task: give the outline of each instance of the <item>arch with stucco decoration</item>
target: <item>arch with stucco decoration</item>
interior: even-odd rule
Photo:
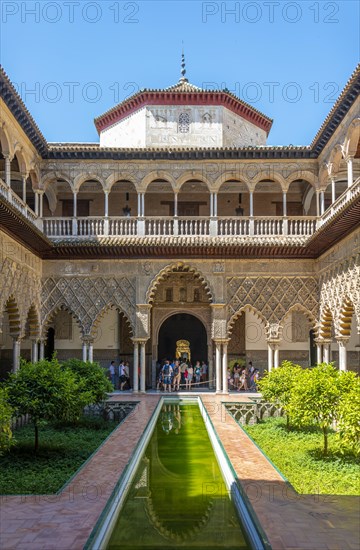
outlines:
[[[338,337],[350,338],[351,334],[351,326],[353,314],[355,313],[355,308],[353,302],[346,296],[345,296],[342,303],[339,313],[337,324],[337,328],[336,332]]]
[[[110,193],[111,189],[112,189],[113,185],[119,182],[130,182],[134,187],[137,192],[138,181],[135,179],[134,175],[126,172],[122,173],[118,172],[119,173],[112,173],[105,181],[105,190]]]
[[[345,155],[350,155],[348,156],[354,157],[357,151],[358,144],[360,139],[360,118],[355,118],[352,122],[349,127],[344,143],[344,149]]]
[[[119,313],[122,314],[132,336],[135,334],[135,328],[132,323],[127,314],[124,310],[121,305],[117,304],[113,301],[111,301],[102,308],[97,314],[95,318],[89,331],[90,336],[93,338],[95,337],[102,320],[106,314],[109,310],[114,309]]]
[[[40,338],[40,315],[38,310],[35,304],[31,304],[26,317],[25,328],[25,336],[31,340]]]
[[[248,311],[254,314],[254,315],[264,326],[265,329],[268,325],[268,321],[263,314],[254,307],[251,304],[247,303],[235,312],[232,315],[229,319],[227,323],[227,332],[229,337],[231,336],[234,325],[236,321],[244,312]]]
[[[90,173],[82,173],[75,177],[73,184],[73,191],[75,192],[79,192],[82,185],[87,182],[91,182],[93,181],[100,184],[104,192],[106,187],[104,179],[100,176],[101,175]]]
[[[184,184],[194,182],[200,182],[206,185],[208,191],[210,192],[211,190],[211,185],[209,181],[205,178],[202,172],[191,171],[187,171],[177,178],[176,183],[176,191],[180,191]]]
[[[315,190],[317,187],[318,182],[318,178],[313,172],[306,170],[303,171],[299,170],[301,171],[292,172],[286,179],[286,186],[287,184],[286,191],[287,191],[291,183],[298,180],[303,180],[310,184]]]
[[[222,173],[216,180],[215,183],[211,185],[211,190],[214,192],[219,192],[223,184],[227,182],[235,182],[246,185],[248,191],[250,192],[251,188],[249,180],[245,176],[238,174],[240,172],[232,171]]]
[[[43,338],[46,338],[46,334],[49,327],[53,322],[56,316],[59,311],[65,311],[70,314],[70,315],[75,321],[80,331],[80,333],[83,337],[85,332],[81,321],[72,308],[64,302],[55,306],[51,311],[49,311],[43,320],[41,330],[41,334]]]
[[[11,145],[11,140],[9,136],[8,132],[5,126],[3,125],[4,126],[0,126],[0,142],[3,155],[11,157],[14,154],[13,149]]]
[[[3,310],[8,316],[9,324],[9,333],[12,338],[18,338],[21,334],[21,320],[20,309],[17,301],[12,294],[5,303]]]
[[[214,297],[209,283],[203,274],[194,267],[190,265],[183,262],[178,262],[176,263],[170,264],[162,269],[155,277],[151,282],[146,293],[146,303],[152,304],[158,287],[165,279],[165,277],[173,272],[180,271],[191,273],[198,277],[204,288],[209,298],[209,303],[214,303]]]
[[[146,192],[148,186],[153,182],[157,180],[163,180],[171,184],[172,189],[175,190],[176,184],[174,177],[168,172],[163,170],[156,170],[158,171],[153,171],[149,173],[143,178],[138,186],[138,192]]]
[[[295,303],[289,308],[280,320],[279,324],[283,329],[285,322],[286,318],[294,312],[298,312],[303,314],[306,318],[308,321],[312,329],[315,329],[317,326],[317,320],[311,311],[309,310],[301,304],[299,303]]]
[[[334,176],[338,173],[340,168],[340,164],[343,159],[343,150],[341,145],[337,144],[332,150],[329,157],[328,164],[331,165],[331,171]]]
[[[24,176],[28,174],[29,170],[28,164],[24,154],[20,146],[19,146],[15,148],[14,157],[16,157],[17,158],[20,174]]]
[[[318,328],[318,337],[325,340],[331,340],[334,327],[334,317],[328,305],[320,312],[320,320]]]
[[[271,183],[275,183],[281,186],[282,191],[286,192],[287,188],[287,181],[281,174],[277,172],[271,172],[270,176],[269,173],[270,172],[262,170],[254,178],[253,177],[249,183],[252,190],[255,191],[258,184],[264,181]]]
[[[70,178],[65,174],[61,172],[51,172],[47,174],[41,179],[41,187],[46,191],[48,187],[51,183],[57,182],[60,180],[65,181],[70,187],[72,191],[72,182]]]

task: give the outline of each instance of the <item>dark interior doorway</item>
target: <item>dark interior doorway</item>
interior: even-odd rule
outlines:
[[[54,328],[50,327],[47,332],[47,335],[45,345],[44,353],[45,359],[49,360],[51,359],[55,349],[55,332]]]
[[[197,360],[207,362],[207,336],[205,328],[202,322],[194,316],[189,314],[182,313],[175,314],[168,318],[162,325],[159,332],[158,347],[158,360],[162,362],[165,358],[174,359],[176,350],[176,341],[181,340],[187,340],[190,342],[191,362],[194,365]]]

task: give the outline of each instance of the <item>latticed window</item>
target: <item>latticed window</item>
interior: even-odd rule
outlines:
[[[188,133],[190,128],[190,117],[188,113],[181,113],[179,116],[179,121],[178,126],[180,134],[181,133]]]

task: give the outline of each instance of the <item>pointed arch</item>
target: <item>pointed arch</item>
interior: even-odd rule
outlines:
[[[68,312],[75,321],[79,329],[82,336],[84,336],[84,329],[80,319],[72,309],[65,303],[59,304],[47,314],[43,321],[41,333],[42,333],[42,337],[46,338],[46,333],[49,326],[53,321],[56,315],[60,311],[64,311]]]
[[[268,321],[261,312],[260,312],[250,304],[246,304],[243,306],[235,312],[234,312],[230,318],[227,323],[227,329],[228,335],[229,337],[232,333],[233,328],[236,321],[244,312],[248,311],[254,314],[256,318],[260,320],[264,325],[265,329],[267,327]]]
[[[279,323],[281,327],[284,327],[284,323],[287,316],[291,314],[293,312],[298,312],[303,313],[309,322],[312,328],[315,328],[317,324],[317,321],[315,317],[311,311],[301,304],[297,302],[297,303],[293,304],[285,313],[282,317]]]
[[[25,331],[30,340],[36,339],[40,338],[40,320],[39,322],[40,317],[39,313],[35,305],[31,304],[26,317],[26,324]]]
[[[318,333],[319,338],[327,340],[331,340],[332,339],[332,335],[333,321],[334,320],[333,315],[329,307],[328,306],[323,309],[323,310],[320,316],[320,319]]]
[[[9,322],[9,332],[11,337],[15,338],[21,335],[21,320],[19,307],[14,295],[10,295],[6,302],[5,301],[4,311],[7,313]]]
[[[338,331],[338,336],[349,338],[351,334],[351,327],[353,314],[355,313],[354,303],[347,297],[345,297],[341,306],[337,325]]]
[[[209,298],[209,303],[211,303],[215,300],[209,283],[203,274],[194,267],[190,265],[183,262],[178,262],[176,263],[170,264],[162,269],[151,282],[146,293],[146,303],[152,304],[158,287],[160,283],[164,281],[164,280],[167,275],[177,271],[192,273],[196,276],[198,276],[204,287]]]
[[[121,306],[113,302],[109,302],[99,311],[94,320],[89,331],[90,336],[93,338],[103,318],[109,310],[113,310],[114,309],[123,315],[126,323],[132,336],[134,335],[134,327],[132,323],[126,313]]]

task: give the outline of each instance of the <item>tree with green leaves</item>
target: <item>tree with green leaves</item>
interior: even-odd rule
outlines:
[[[321,429],[323,433],[323,454],[326,456],[328,452],[328,433],[337,417],[338,407],[342,392],[347,388],[352,378],[351,373],[342,373],[337,370],[332,363],[322,363],[311,369],[303,370],[301,374],[295,381],[292,389],[289,410],[293,421],[297,426],[318,425]]]
[[[87,403],[89,397],[79,390],[79,386],[75,376],[69,369],[63,369],[55,357],[51,361],[44,360],[36,363],[22,361],[18,371],[10,375],[6,384],[9,404],[13,407],[15,414],[19,416],[28,414],[34,427],[35,446],[35,453],[39,449],[39,428],[44,422],[54,420],[73,420]]]
[[[348,372],[343,374],[346,375],[346,382],[351,387],[343,388],[338,405],[337,414],[337,423],[338,433],[343,451],[347,447],[353,451],[355,455],[360,456],[360,379],[352,372]],[[345,377],[343,375],[340,379],[342,383]]]
[[[283,361],[279,367],[268,372],[265,372],[264,376],[258,383],[259,388],[263,399],[268,402],[277,405],[283,409],[286,415],[287,426],[288,430],[290,423],[289,404],[291,397],[292,389],[297,379],[300,375],[302,371],[301,367],[289,361]]]
[[[13,411],[11,407],[8,402],[7,395],[7,390],[4,388],[0,388],[0,455],[2,454],[10,448],[13,442],[11,426],[11,419],[13,415]]]
[[[84,392],[87,402],[87,404],[100,403],[105,400],[108,393],[113,391],[113,387],[108,378],[103,368],[96,362],[85,362],[78,359],[69,359],[69,360],[62,362],[62,369],[69,369],[75,376],[78,382],[79,387],[79,391]]]

